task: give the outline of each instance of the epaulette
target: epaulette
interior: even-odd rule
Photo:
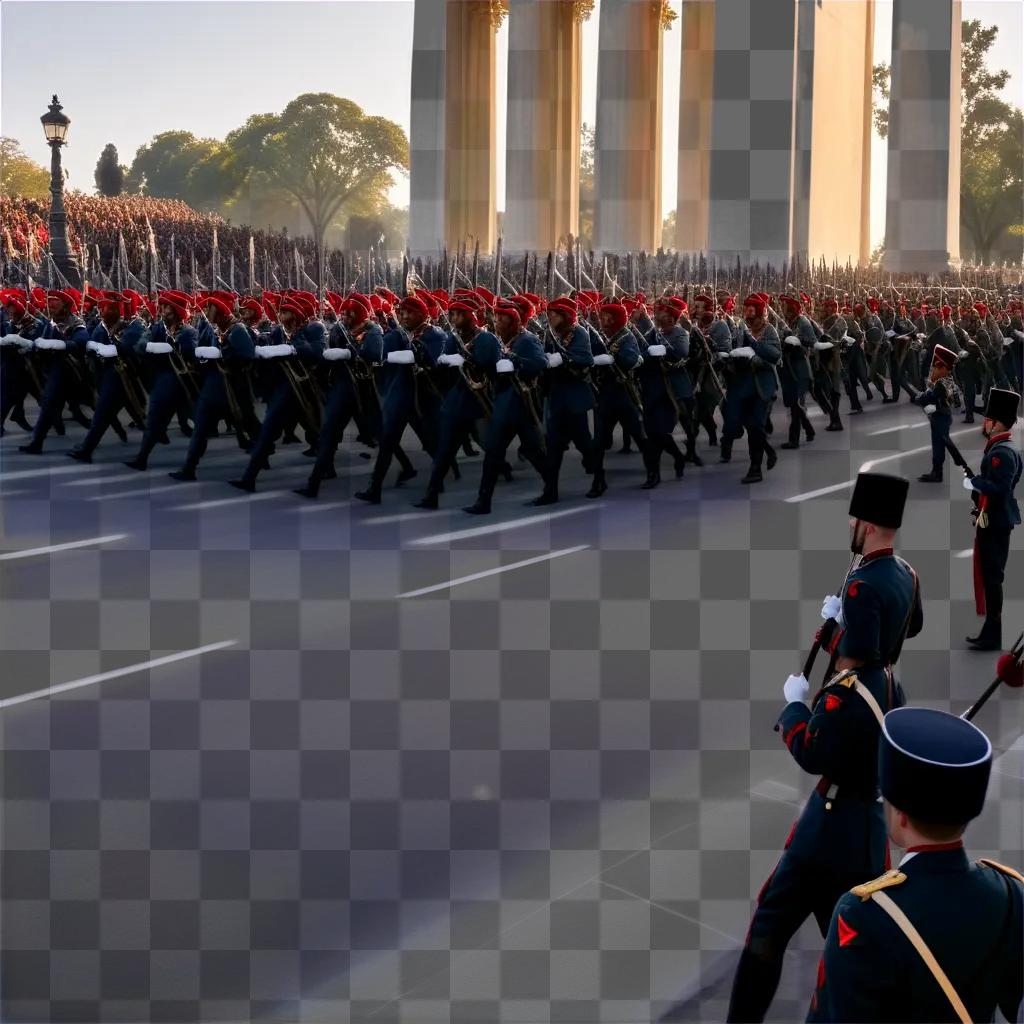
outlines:
[[[992,868],[1004,874],[1014,878],[1024,883],[1024,874],[1011,867],[999,863],[993,860],[986,858],[980,858],[979,863]]]
[[[850,892],[858,897],[863,901],[867,901],[873,893],[884,889],[902,884],[908,876],[896,869],[892,869],[873,880],[853,887]]]
[[[825,685],[827,686],[840,685],[849,688],[854,688],[858,681],[855,671],[850,668],[839,673]]]

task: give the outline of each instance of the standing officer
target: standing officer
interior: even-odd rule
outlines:
[[[988,439],[978,476],[964,478],[964,488],[977,494],[976,529],[974,553],[976,607],[986,617],[979,636],[967,638],[968,643],[976,650],[1000,649],[1002,643],[1001,624],[1004,573],[1008,557],[1012,529],[1021,523],[1021,515],[1013,492],[1022,475],[1022,458],[1010,439],[1017,416],[1020,398],[1016,392],[992,388],[990,392],[982,431]]]
[[[777,988],[787,944],[809,915],[813,914],[824,937],[836,900],[853,885],[877,875],[889,865],[885,826],[877,796],[877,745],[883,713],[904,703],[903,691],[891,672],[906,637],[919,634],[924,620],[915,570],[893,554],[893,541],[900,526],[909,485],[905,479],[876,473],[860,473],[849,506],[852,534],[851,551],[862,556],[858,567],[849,575],[841,597],[827,598],[821,614],[837,622],[835,673],[807,707],[808,682],[803,675],[789,677],[784,686],[785,705],[776,726],[793,758],[806,772],[822,776],[789,836],[780,861],[761,890],[735,976],[727,1021],[762,1021]]]
[[[808,1017],[810,1022],[964,1022],[993,1020],[997,1006],[1008,1021],[1018,1021],[1024,985],[1024,875],[988,859],[970,862],[962,844],[966,827],[983,809],[992,761],[992,743],[973,723],[934,708],[904,707],[886,714],[879,743],[878,772],[889,835],[906,852],[898,867],[843,894],[833,913]]]
[[[946,456],[945,442],[949,439],[953,410],[959,408],[961,403],[961,394],[952,374],[957,361],[956,353],[940,344],[934,347],[928,390],[914,395],[915,404],[921,405],[929,416],[932,456],[932,470],[918,477],[920,482],[941,483],[943,479],[943,467]]]

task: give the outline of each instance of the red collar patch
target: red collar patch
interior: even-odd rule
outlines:
[[[833,694],[826,694],[824,705],[826,712],[830,712],[839,708],[841,704],[840,698]]]
[[[837,917],[838,931],[838,938],[840,947],[844,947],[850,944],[860,934],[846,923],[840,913]]]

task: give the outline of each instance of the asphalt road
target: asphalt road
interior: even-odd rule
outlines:
[[[722,1019],[731,969],[756,894],[813,779],[798,773],[773,730],[783,683],[812,639],[823,595],[837,589],[849,560],[846,506],[853,477],[866,461],[914,477],[930,465],[923,413],[875,401],[846,427],[782,458],[762,486],[742,487],[742,448],[730,466],[704,447],[707,465],[645,493],[639,456],[608,455],[609,493],[591,502],[575,454],[563,469],[563,503],[546,510],[522,507],[538,485],[526,466],[500,488],[488,520],[462,514],[475,495],[480,459],[467,460],[436,514],[412,510],[428,468],[419,453],[420,477],[372,508],[354,499],[370,468],[348,442],[338,454],[339,475],[313,504],[292,494],[310,468],[299,447],[279,448],[253,497],[227,487],[244,462],[231,437],[213,440],[197,484],[175,484],[165,473],[181,464],[183,439],[157,450],[145,475],[124,468],[132,449],[108,440],[88,467],[62,456],[81,435],[75,424],[39,458],[20,454],[17,427],[0,440],[0,713],[3,717],[2,1014],[5,1020],[621,1021]],[[927,627],[906,649],[900,673],[911,700],[961,711],[989,681],[995,658],[962,651],[962,635],[974,630],[967,495],[949,466],[944,485],[913,484],[899,548],[921,574]],[[1021,866],[1024,708],[1003,693],[978,718],[1001,753],[986,812],[970,833],[973,851]],[[813,926],[796,940],[772,1017],[802,1020],[821,943]],[[1024,592],[1015,537],[1004,619],[1024,627]],[[956,425],[968,460],[982,448],[980,430]]]

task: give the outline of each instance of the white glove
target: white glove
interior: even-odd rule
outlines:
[[[814,345],[815,350],[822,351],[831,350],[834,346],[833,342],[828,342],[821,340],[823,341],[816,341]]]
[[[821,611],[821,616],[823,620],[835,619],[841,625],[843,620],[842,611],[842,601],[837,595],[830,595],[824,599]]]
[[[970,354],[968,350],[964,349],[958,353],[956,358],[959,361],[965,358]]]
[[[147,342],[145,351],[149,354],[169,354],[173,351],[172,344],[164,342]]]
[[[1014,329],[1012,332],[1015,338],[1021,341],[1024,341],[1024,332]]]
[[[849,335],[850,334],[846,334],[840,339],[842,343],[851,344],[855,343],[856,339]]]
[[[917,332],[916,337],[920,340],[924,340],[927,336],[925,333]]]
[[[495,366],[496,373],[510,373],[514,371],[514,365],[512,361],[508,359],[500,359]]]
[[[351,359],[351,350],[346,347],[326,348],[323,354],[323,358],[328,361],[332,361],[347,360]]]
[[[563,359],[560,353],[549,353],[547,356],[548,369],[555,369],[563,365]]]
[[[390,364],[405,365],[410,365],[414,363],[415,359],[414,353],[410,350],[400,350],[388,352],[386,361]]]
[[[1003,347],[1006,348],[1010,346],[1014,343],[1014,338],[1003,338]],[[1020,336],[1021,339],[1024,340],[1024,334],[1015,331],[1014,334]]]
[[[196,358],[208,360],[214,360],[222,358],[221,350],[215,346],[202,346],[195,349]]]
[[[896,332],[890,329],[885,332],[885,337],[891,338],[896,336]]]
[[[784,685],[784,696],[787,702],[801,702],[805,700],[809,692],[809,681],[801,674],[799,675],[790,675],[787,679]]]
[[[596,366],[611,365],[614,361],[614,357],[610,354],[605,353],[594,356],[594,365]]]
[[[655,357],[664,357],[667,352],[667,347],[662,344],[657,344],[648,346],[648,355]]]
[[[964,476],[962,487],[967,491],[972,492],[977,489],[973,486],[972,477]]]
[[[60,339],[41,339],[36,339],[35,348],[42,350],[61,351],[66,350],[66,343]]]
[[[270,357],[270,350],[277,346],[257,345],[254,350],[254,356],[257,358],[266,358]]]
[[[103,358],[114,358],[119,354],[116,345],[112,344],[108,344],[106,345],[98,345],[96,349],[97,353]]]
[[[755,354],[754,348],[747,346],[732,349],[731,354],[733,358],[751,359]]]
[[[937,408],[935,405],[925,405],[924,410],[925,414],[930,415],[936,412]]]
[[[439,359],[439,363],[455,368],[459,368],[465,363],[465,359],[461,354],[455,353],[456,354],[442,355]]]
[[[799,338],[793,335],[788,335],[783,341],[783,343],[788,345],[799,346],[801,343]]]
[[[93,340],[89,340],[86,345],[87,351],[91,351],[97,353],[99,352],[101,347],[99,343]]]
[[[25,336],[17,335],[15,343],[24,350],[31,350],[35,345],[35,340],[24,337]]]

